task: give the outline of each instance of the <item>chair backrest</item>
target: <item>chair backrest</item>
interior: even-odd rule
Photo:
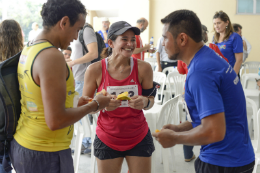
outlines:
[[[146,58],[143,60],[147,62],[152,66],[153,72],[155,70],[157,63],[157,59],[155,58]]]
[[[175,97],[169,100],[165,103],[163,105],[159,114],[159,115],[156,126],[158,128],[156,129],[161,129],[164,125],[169,124],[179,124],[179,119],[178,121],[179,114],[177,106],[178,104],[179,96],[177,97]]]
[[[250,107],[252,108],[252,115],[246,115],[248,116],[248,120],[251,121],[252,118],[253,120],[254,133],[253,137],[254,135],[254,140],[258,140],[258,129],[256,128],[257,126],[257,106],[256,104],[252,99],[246,98],[246,106],[247,108]]]
[[[166,79],[167,84],[170,88],[171,94],[173,94],[178,95],[183,94],[184,90],[185,81],[186,79],[186,75],[182,75],[178,73],[180,72],[175,71],[170,73],[167,76],[167,81]]]
[[[155,101],[160,103],[161,104],[162,104],[162,100],[163,92],[166,80],[166,75],[164,73],[160,72],[153,72],[153,81],[154,81],[160,84],[161,85],[160,88],[159,88],[157,93],[155,97]],[[160,94],[161,96],[159,100],[159,97],[158,95]]]
[[[173,67],[167,67],[165,68],[164,68],[162,72],[166,74],[167,71],[168,73],[168,74],[172,72],[177,71],[177,68]]]
[[[257,124],[257,125],[255,129],[255,131],[258,131],[257,136],[258,134],[257,139],[257,147],[255,153],[259,153],[260,151],[260,135],[259,131],[260,127],[260,109],[259,109],[256,116]]]
[[[258,73],[260,64],[260,62],[254,61],[250,61],[252,62],[245,62],[244,64],[245,72],[248,71],[250,73]]]

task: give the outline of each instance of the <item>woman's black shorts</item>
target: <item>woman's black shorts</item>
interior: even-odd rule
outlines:
[[[94,156],[101,160],[111,159],[128,156],[129,156],[150,157],[154,151],[155,149],[153,142],[153,141],[150,130],[148,130],[148,132],[144,139],[133,148],[129,150],[123,151],[118,151],[113,149],[109,147],[100,140],[96,135],[93,146],[94,146]]]

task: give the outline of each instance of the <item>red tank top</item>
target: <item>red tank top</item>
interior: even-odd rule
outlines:
[[[96,133],[100,140],[108,146],[113,149],[119,151],[125,151],[131,149],[143,140],[146,135],[148,131],[148,125],[145,118],[142,110],[131,109],[128,105],[128,101],[122,101],[121,106],[113,111],[100,111],[97,124]],[[142,95],[142,87],[139,82],[138,75],[138,68],[137,59],[131,57],[131,62],[133,62],[133,66],[130,75],[126,78],[122,80],[116,80],[110,76],[107,70],[106,63],[106,59],[101,60],[102,68],[102,78],[100,86],[98,88],[98,92],[104,88],[108,93],[118,95],[123,92],[128,91],[130,97],[137,95]]]

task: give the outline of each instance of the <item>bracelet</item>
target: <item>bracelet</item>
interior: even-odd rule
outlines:
[[[91,100],[94,101],[97,103],[97,110],[94,112],[98,111],[99,107],[99,102],[96,100]]]

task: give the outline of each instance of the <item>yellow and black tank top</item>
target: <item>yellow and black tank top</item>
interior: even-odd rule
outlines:
[[[21,97],[21,113],[17,128],[14,137],[17,142],[24,147],[32,150],[49,152],[53,152],[68,149],[71,142],[72,137],[73,133],[73,125],[59,130],[51,131],[46,124],[40,86],[36,84],[33,78],[32,71],[33,64],[35,59],[40,52],[46,49],[55,47],[48,42],[44,42],[31,45],[27,45],[23,50],[19,60],[18,69],[18,79],[20,87]],[[72,73],[68,65],[69,74],[66,81],[66,97],[65,108],[73,108],[73,101],[75,93],[74,80]]]

